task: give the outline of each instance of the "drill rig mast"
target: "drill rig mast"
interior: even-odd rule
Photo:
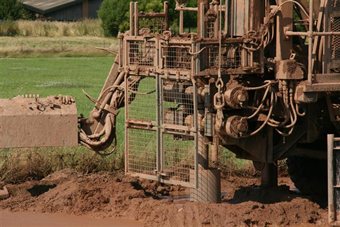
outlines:
[[[326,133],[338,128],[333,106],[337,102],[335,96],[340,87],[340,83],[337,78],[339,70],[338,19],[339,1],[297,1],[283,0],[277,1],[261,0],[239,1],[234,0],[218,1],[199,0],[196,7],[187,7],[184,1],[177,1],[176,9],[179,13],[179,30],[177,34],[169,30],[168,5],[164,2],[164,13],[142,13],[138,11],[138,2],[130,2],[130,31],[120,35],[121,44],[112,75],[103,90],[91,118],[82,126],[81,141],[94,149],[101,149],[114,140],[108,134],[113,127],[117,108],[125,105],[126,129],[126,171],[142,176],[170,183],[183,182],[191,186],[198,187],[200,169],[209,170],[207,175],[218,175],[215,168],[218,161],[220,146],[226,147],[239,157],[254,161],[256,167],[263,171],[262,180],[263,185],[272,186],[276,184],[276,161],[292,155],[324,159],[326,155],[323,139]],[[197,14],[197,25],[196,32],[186,32],[184,25],[184,12]],[[145,137],[153,141],[153,148],[142,153],[143,147],[151,144],[138,142]],[[172,146],[168,140],[175,140],[178,146]],[[178,156],[176,161],[169,159]],[[146,156],[146,162],[140,161]]]

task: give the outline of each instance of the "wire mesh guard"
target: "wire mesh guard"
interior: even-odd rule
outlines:
[[[234,45],[230,44],[226,44],[228,45],[223,45],[221,51],[222,56],[221,59],[221,67],[223,68],[232,69],[236,69],[240,67],[241,67],[241,51],[242,51],[241,47],[237,44]],[[202,51],[201,56],[201,69],[203,70],[211,68],[215,68],[215,69],[219,67],[219,46],[217,45],[208,45],[207,47],[206,45],[204,51]]]
[[[156,104],[157,96],[155,90],[155,79],[150,77],[146,78],[142,78],[139,83],[135,83],[128,91],[128,99],[126,102],[127,117],[126,121],[129,122],[130,127],[126,127],[127,141],[126,145],[127,159],[127,170],[131,173],[139,173],[151,175],[155,175],[157,168],[156,156],[157,152],[157,134],[155,130],[151,130],[147,125],[156,124],[156,111],[157,109]]]
[[[340,60],[340,36],[334,36],[332,39],[332,58],[338,60]],[[340,32],[340,17],[336,17],[332,18],[332,31],[336,32]]]
[[[128,92],[128,106],[127,104],[128,112],[128,119],[131,120],[150,122],[156,123],[157,102],[156,85],[155,78],[150,77],[146,77],[141,79],[138,83],[136,83],[132,86]]]
[[[331,72],[340,72],[340,63],[339,65],[340,59],[340,37],[338,36],[332,36],[331,39],[331,51],[330,49],[331,59],[330,68]],[[340,16],[339,18],[340,12],[340,0],[331,0],[330,3],[329,11],[331,12],[330,21],[330,27],[331,31],[336,32],[340,32]]]
[[[162,139],[163,141],[163,155],[164,159],[162,164],[163,170],[162,172],[166,180],[169,180],[169,183],[178,184],[187,183],[193,186],[195,181],[191,174],[194,172],[189,170],[195,170],[195,148],[194,137],[188,137],[184,138],[180,136],[171,134],[163,133]]]
[[[128,44],[128,62],[130,65],[147,66],[154,66],[155,61],[156,49],[155,42],[151,41],[129,41]]]
[[[150,31],[150,33],[157,34],[162,34],[165,29],[166,24],[164,20],[164,18],[160,18],[156,17],[157,18],[140,18],[139,21],[139,28],[142,29],[149,29]]]
[[[192,59],[190,53],[189,54],[190,46],[182,46],[170,45],[162,48],[162,55],[165,60],[164,63],[163,67],[169,69],[175,69],[190,70],[191,68],[191,61]]]
[[[194,88],[191,83],[166,80],[162,80],[162,121],[165,129],[162,136],[162,147],[164,160],[163,161],[163,169],[165,176],[169,177],[172,181],[178,181],[190,183],[190,173],[194,172],[189,170],[195,170],[195,156],[196,148],[194,136],[188,134],[188,131],[194,127],[194,109],[193,90]]]
[[[193,101],[193,86],[189,83],[172,81],[166,80],[162,80],[162,107],[163,120],[164,124],[169,125],[173,125],[172,129],[176,129],[176,125],[181,126],[193,127],[194,102]]]
[[[131,128],[127,130],[128,136],[128,147],[127,145],[128,153],[128,172],[133,173],[151,175],[156,175],[157,171],[157,139],[156,135],[157,135],[155,131],[151,131],[138,129],[131,129]]]
[[[210,38],[214,38],[215,34],[215,20],[208,20],[207,25],[207,36]]]
[[[128,101],[126,101],[127,120],[126,129],[126,143],[127,173],[156,180],[160,180],[165,183],[194,187],[196,178],[192,176],[197,168],[195,156],[197,151],[195,136],[192,129],[194,128],[194,111],[193,88],[191,83],[163,80],[159,83],[157,78],[149,77],[145,77],[140,82],[135,84],[128,92]]]

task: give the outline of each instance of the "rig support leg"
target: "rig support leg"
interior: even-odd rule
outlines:
[[[276,163],[266,163],[265,162],[264,167],[261,173],[261,186],[264,188],[273,188],[278,186],[278,172]]]
[[[267,139],[266,154],[266,158],[267,162],[264,163],[263,166],[261,173],[261,186],[264,188],[273,188],[278,186],[278,175],[277,162],[273,161],[274,146],[273,145],[273,129],[268,127],[267,132]]]
[[[200,135],[198,141],[198,167],[197,182],[198,180],[197,188],[192,188],[190,192],[190,196],[191,200],[196,202],[213,203],[217,203],[221,202],[221,188],[220,171],[216,168],[209,168],[209,151],[208,144],[204,136]]]

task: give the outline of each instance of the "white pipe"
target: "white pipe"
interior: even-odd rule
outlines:
[[[309,2],[309,33],[308,38],[309,36],[308,51],[308,83],[311,84],[312,84],[313,68],[313,31],[313,1],[311,0]]]

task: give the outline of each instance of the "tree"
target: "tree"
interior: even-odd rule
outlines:
[[[161,12],[163,9],[163,1],[161,0],[139,0],[138,3],[139,9],[140,11],[149,12]]]
[[[119,31],[125,31],[129,29],[129,1],[115,0],[104,0],[99,10],[98,14],[102,21],[102,26],[104,30],[104,34],[107,36],[113,36],[117,35]],[[139,0],[138,5],[139,11],[148,12],[161,12],[163,9],[163,4],[164,0]],[[178,28],[178,12],[174,10],[176,5],[175,0],[169,0],[169,17],[170,23],[172,28]],[[196,15],[193,14],[195,13],[185,14],[185,26],[190,28],[196,27]],[[189,0],[188,6],[196,6],[196,0]]]
[[[104,0],[99,10],[98,14],[102,21],[102,25],[104,32],[105,36],[110,36],[117,35],[120,30],[124,25],[126,23],[128,23],[128,14],[127,16],[129,9],[129,1],[113,0]]]
[[[113,36],[117,35],[119,31],[126,31],[129,27],[129,1],[115,0],[104,0],[99,10],[98,14],[102,21],[102,25],[106,36]],[[162,0],[139,0],[139,10],[145,12],[156,11],[154,12],[161,11],[163,7]]]
[[[16,20],[22,18],[25,13],[22,3],[17,0],[0,0],[0,20]]]

